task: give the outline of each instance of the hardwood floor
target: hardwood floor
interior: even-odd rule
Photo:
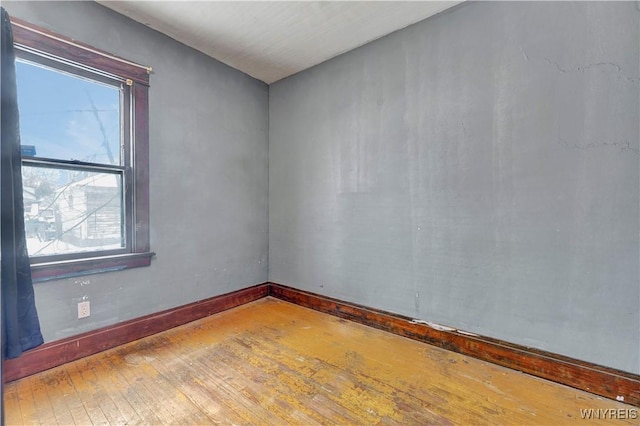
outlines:
[[[602,424],[636,424],[640,422],[638,409],[465,356],[397,336],[271,298],[265,298],[240,307],[61,366],[5,385],[5,421],[7,425],[27,424],[60,425],[83,424],[298,424],[302,425],[321,424],[517,424],[548,425],[581,423]],[[591,415],[592,420],[583,420],[582,415]]]

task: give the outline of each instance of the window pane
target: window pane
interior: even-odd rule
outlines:
[[[118,173],[103,173],[42,167],[22,166],[25,212],[25,224],[29,256],[45,256],[89,251],[119,249],[124,247],[124,233],[122,223],[122,175]]]
[[[67,160],[76,160],[114,165],[120,165],[120,92],[119,88],[96,82],[18,60],[16,66],[21,134],[21,145],[35,146],[35,156]]]

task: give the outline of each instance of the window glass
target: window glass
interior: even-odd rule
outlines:
[[[121,165],[121,157],[120,88],[83,78],[42,66],[19,60],[16,64],[21,133],[21,144],[27,147],[23,152],[24,155],[34,155],[39,157],[116,165]]]
[[[122,176],[118,173],[98,173],[81,170],[68,170],[52,167],[35,167],[23,165],[23,195],[25,211],[25,224],[28,253],[33,257],[76,253],[90,251],[119,249],[124,247]]]

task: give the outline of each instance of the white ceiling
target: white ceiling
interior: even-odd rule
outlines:
[[[98,0],[99,3],[167,35],[212,57],[269,84],[315,65],[440,12],[457,4],[462,1],[152,1],[112,1]]]

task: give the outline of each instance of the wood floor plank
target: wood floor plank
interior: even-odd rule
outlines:
[[[186,360],[181,357],[183,349],[180,345],[170,344],[163,344],[165,357],[152,358],[146,358],[154,367],[161,374],[187,397],[201,412],[203,423],[212,424],[236,424],[244,422],[240,417],[223,402],[216,392],[211,391],[212,382],[202,380],[202,375],[199,370],[200,365],[190,357]],[[133,353],[137,353],[137,348],[133,345],[130,349]]]
[[[91,424],[91,420],[81,399],[81,395],[77,391],[72,382],[67,366],[61,366],[50,371],[45,377],[52,375],[56,375],[58,380],[54,383],[50,384],[50,397],[59,396],[61,395],[64,399],[73,419],[72,424]]]
[[[211,415],[219,417],[218,412],[223,406],[227,414],[230,410],[236,417],[235,422],[255,424],[281,424],[288,419],[289,414],[279,409],[269,410],[256,403],[256,397],[250,393],[250,379],[237,374],[237,370],[220,360],[213,345],[204,346],[202,342],[213,343],[218,341],[214,329],[206,326],[197,325],[193,328],[196,333],[187,342],[182,339],[182,334],[171,335],[173,345],[164,345],[168,348],[173,348],[175,356],[174,361],[182,360],[182,365],[172,365],[164,371],[166,375],[179,374],[187,374],[184,369],[201,373],[199,377],[180,381],[182,387],[189,386],[192,391],[197,388],[201,389],[207,387],[215,389],[215,393],[210,392],[209,399],[212,395],[224,405],[216,407]],[[305,418],[298,413],[293,413],[299,420],[304,420],[306,424],[313,424],[310,418]],[[261,394],[270,391],[266,388],[262,388]],[[194,346],[193,342],[201,342]],[[210,407],[211,400],[206,406]]]
[[[274,345],[268,345],[272,350],[266,350],[253,338],[246,336],[237,340],[239,344],[221,348],[216,352],[222,361],[233,365],[241,372],[246,375],[253,375],[260,371],[268,372],[263,380],[267,380],[267,388],[275,390],[287,404],[300,404],[299,409],[311,416],[318,413],[317,407],[314,403],[313,397],[320,392],[326,392],[329,388],[315,378],[316,373],[323,368],[330,377],[337,377],[344,373],[327,364],[318,366],[316,362],[309,370],[298,360],[298,356],[279,349]],[[358,419],[358,415],[344,406],[338,392],[333,392],[332,396],[323,401],[332,411],[332,417],[340,423],[350,423]],[[241,363],[236,362],[244,358],[245,362]],[[303,364],[314,364],[308,361]],[[251,348],[249,352],[246,348]]]
[[[113,364],[107,361],[113,361],[115,357],[95,357],[85,365],[86,372],[90,375],[92,381],[94,380],[98,382],[100,387],[108,397],[112,405],[117,408],[119,415],[115,415],[121,418],[123,423],[128,425],[145,423],[144,419],[140,417],[133,405],[131,399],[135,397],[124,384],[117,373],[119,369],[113,368]],[[105,376],[102,372],[110,369],[115,373]]]
[[[30,381],[23,381],[21,382],[16,382],[15,391],[18,396],[18,401],[20,406],[22,421],[24,425],[39,424],[36,409],[36,403],[31,392]],[[5,393],[7,390],[11,391],[11,386],[5,386]]]
[[[72,384],[75,390],[75,393],[79,398],[92,424],[97,424],[102,425],[109,424],[107,417],[100,406],[102,402],[100,398],[100,392],[96,387],[94,382],[89,381],[82,375],[82,366],[88,362],[86,358],[73,363],[70,363],[65,366],[69,375]],[[43,373],[47,375],[52,374],[52,370]],[[26,379],[31,381],[32,376]]]
[[[162,424],[193,424],[191,417],[192,410],[197,408],[181,398],[182,396],[166,379],[162,377],[158,371],[144,358],[149,355],[133,356],[128,356],[116,349],[116,356],[122,357],[125,361],[125,365],[121,371],[129,386],[134,386],[140,396],[143,400],[145,405],[151,409]]]
[[[359,413],[360,418],[376,418],[382,414],[393,417],[395,408],[391,402],[397,398],[398,388],[388,384],[398,382],[389,375],[388,380],[381,380],[369,372],[379,373],[380,364],[365,365],[366,350],[360,354],[349,347],[358,342],[358,334],[351,333],[347,336],[344,330],[335,330],[328,332],[314,323],[296,321],[296,325],[306,336],[298,336],[294,339],[281,339],[283,343],[301,340],[304,344],[297,350],[299,355],[303,353],[303,365],[309,366],[315,364],[313,379],[321,383],[325,389],[330,389],[337,402],[348,406],[348,409]],[[405,393],[406,400],[401,402],[405,412],[418,413],[423,416],[430,414],[429,418],[419,419],[423,422],[435,423],[441,420],[440,416],[433,412],[429,413],[429,407],[439,406],[439,411],[446,400],[436,393],[444,393],[443,388],[436,388],[434,392],[427,393],[428,398],[422,400]],[[337,331],[344,337],[348,337],[346,347],[339,342],[326,337]],[[466,420],[478,422],[480,413],[474,413],[473,408],[467,407],[465,411],[470,411],[470,417]],[[256,351],[260,346],[260,341],[247,342],[246,345]],[[278,345],[271,343],[268,350],[278,352]],[[334,319],[341,328],[344,320]],[[360,326],[360,332],[371,329]],[[394,354],[390,354],[387,363],[391,362]],[[414,348],[420,348],[425,345],[417,344]],[[293,365],[293,359],[285,364]],[[404,366],[404,362],[398,362],[399,366]],[[288,314],[285,318],[294,318]],[[409,376],[415,376],[414,370]],[[394,393],[396,398],[389,398]],[[324,348],[331,348],[327,352]],[[368,396],[368,400],[361,395]]]
[[[598,425],[611,424],[611,415],[615,412],[615,424],[638,424],[639,409],[458,354],[450,352],[271,298],[264,299],[5,385],[5,418],[8,424],[220,424],[299,425],[328,424],[369,425],[466,424],[483,425],[506,424],[543,425],[581,424]],[[588,420],[581,418],[590,411],[593,418]]]
[[[47,392],[46,387],[42,382],[40,377],[35,377],[30,383],[31,392],[36,403],[35,407],[38,420],[38,423],[42,425],[58,424],[50,401]]]
[[[150,380],[138,375],[140,373],[144,373],[144,371],[137,371],[133,376],[126,368],[117,372],[120,375],[124,385],[127,389],[127,393],[139,416],[144,419],[143,423],[162,424],[166,424],[171,423],[172,416],[163,404],[158,404],[158,400],[155,394],[148,389],[153,388],[154,384]]]
[[[64,391],[66,387],[71,388],[67,384],[68,376],[65,369],[57,369],[46,376],[44,375],[39,377],[42,384],[46,390],[58,424],[73,424],[84,419],[75,418],[66,400],[76,397]],[[87,415],[83,408],[81,412]],[[87,422],[88,418],[83,421]]]
[[[5,389],[4,396],[4,416],[5,424],[10,425],[16,425],[24,423],[20,406],[19,395],[17,390],[14,386],[8,389]]]
[[[251,358],[262,355],[251,355],[255,351],[247,350],[246,346],[232,336],[225,340],[209,346],[206,350],[198,353],[188,353],[187,356],[191,364],[199,364],[201,369],[211,369],[206,365],[211,365],[212,361],[221,368],[215,372],[218,378],[225,378],[230,377],[234,380],[226,380],[233,389],[245,398],[253,402],[255,406],[262,407],[262,414],[254,413],[262,416],[271,414],[276,416],[269,422],[286,423],[298,423],[309,424],[326,423],[329,419],[325,418],[319,413],[307,408],[299,388],[294,392],[284,391],[278,388],[278,377],[273,374],[273,380],[267,381],[271,376],[270,372],[251,366]],[[230,346],[239,349],[233,353],[243,352],[249,356],[246,358],[236,357],[227,350]],[[272,368],[272,372],[279,372],[279,367]]]
[[[331,347],[330,353],[335,352],[336,345],[322,340],[318,335],[313,337],[318,346],[312,353],[306,353],[304,357],[300,357],[300,350],[292,351],[274,341],[263,346],[264,337],[250,340],[243,336],[244,346],[250,347],[252,352],[261,352],[259,359],[277,358],[281,360],[280,366],[274,368],[263,364],[261,368],[276,370],[287,373],[278,377],[285,383],[293,376],[311,377],[311,381],[321,390],[327,393],[329,402],[340,412],[355,413],[359,419],[366,419],[369,423],[379,418],[402,422],[409,416],[411,420],[421,424],[439,424],[445,420],[429,408],[428,403],[405,393],[400,411],[394,402],[398,398],[398,389],[354,369],[354,365],[360,361],[361,356],[353,352],[338,351],[340,359],[343,355],[348,359],[343,366],[340,361],[333,360],[322,353],[321,347]],[[233,355],[240,358],[243,353],[237,353]],[[377,366],[371,366],[373,372]]]

